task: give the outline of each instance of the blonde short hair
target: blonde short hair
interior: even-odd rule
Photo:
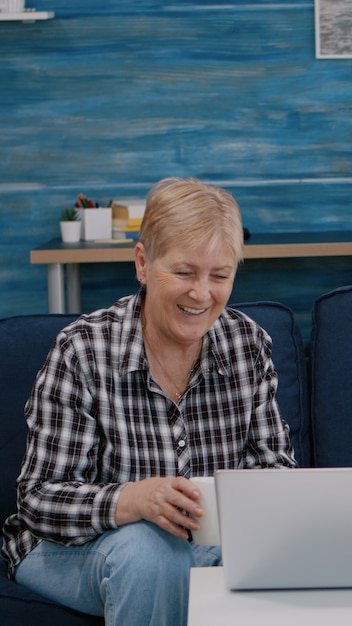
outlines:
[[[141,227],[139,240],[143,243],[147,257],[150,262],[161,256],[171,247],[182,243],[193,250],[203,245],[205,253],[209,251],[220,242],[224,246],[233,253],[236,267],[243,257],[243,232],[241,214],[237,203],[231,194],[225,190],[212,184],[206,184],[195,178],[165,178],[154,185],[147,196],[146,208]]]

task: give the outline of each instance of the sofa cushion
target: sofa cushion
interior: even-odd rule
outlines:
[[[352,286],[346,286],[331,291],[323,295],[314,302],[312,316],[311,357],[311,376],[312,380],[311,407],[314,457],[314,464],[319,467],[352,466]]]
[[[1,400],[0,419],[0,529],[6,517],[16,510],[16,483],[25,449],[27,432],[27,427],[24,416],[24,405],[30,393],[36,374],[43,364],[47,354],[59,330],[75,319],[77,315],[61,315],[39,315],[19,316],[0,320],[0,396]]]
[[[273,345],[272,352],[273,361],[278,374],[279,383],[277,397],[282,416],[289,425],[291,441],[294,447],[296,460],[301,467],[310,467],[311,457],[310,426],[307,369],[301,332],[295,322],[292,310],[281,303],[269,302],[253,302],[255,303],[231,304],[232,307],[242,311],[257,322],[260,326],[266,330],[271,337]]]
[[[1,528],[5,518],[16,510],[16,481],[25,449],[27,430],[24,414],[24,405],[28,397],[37,372],[44,362],[46,356],[59,330],[75,319],[77,315],[34,315],[14,317],[0,320],[0,396],[1,400],[0,419],[0,520]],[[37,626],[41,624],[53,626],[103,626],[105,621],[101,618],[85,615],[56,604],[8,579],[5,562],[0,557],[0,621],[3,626]]]

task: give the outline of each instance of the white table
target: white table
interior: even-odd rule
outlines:
[[[322,590],[268,591],[255,591],[233,592],[225,590],[222,567],[211,567],[209,568],[192,568],[191,573],[188,619],[188,626],[232,626],[236,625],[255,626],[313,626],[352,626],[352,589]]]

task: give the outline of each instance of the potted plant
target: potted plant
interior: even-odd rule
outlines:
[[[63,242],[72,243],[80,241],[81,233],[81,220],[79,212],[76,208],[69,207],[64,210],[61,216],[60,222],[60,226],[61,234]]]

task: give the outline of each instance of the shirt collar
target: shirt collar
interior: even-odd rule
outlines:
[[[226,333],[224,325],[224,320],[227,315],[225,310],[220,316],[209,330],[206,336],[206,339],[209,347],[207,352],[210,356],[209,367],[214,366],[218,371],[220,375],[230,376],[232,371],[232,365],[229,358],[229,337]]]
[[[116,326],[113,332],[112,339],[112,349],[116,346],[117,353],[116,358],[118,365],[119,373],[122,375],[132,371],[148,369],[148,365],[145,353],[141,320],[141,310],[144,297],[144,290],[140,289],[136,294],[120,301],[116,304],[119,308],[120,303],[124,302],[123,312],[121,316],[121,323]],[[120,317],[118,312],[118,319]]]

